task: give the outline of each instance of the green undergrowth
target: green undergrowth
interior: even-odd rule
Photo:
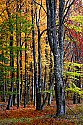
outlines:
[[[24,125],[26,121],[26,124],[29,124],[32,119],[33,118],[27,118],[23,117],[21,118],[6,118],[2,120],[0,118],[0,125],[11,125],[9,124],[14,125],[16,123],[20,123],[18,124],[24,123]]]

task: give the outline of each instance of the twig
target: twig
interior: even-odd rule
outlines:
[[[47,15],[47,13],[44,7],[43,7],[44,6],[40,4],[34,0],[34,3],[42,7],[44,11],[46,13]]]
[[[73,0],[67,8],[68,8],[66,12],[66,13],[63,18],[63,23],[64,21],[64,20],[67,15],[70,8],[73,4],[75,0]]]
[[[72,111],[74,115],[76,115],[74,111],[66,104],[67,107]]]

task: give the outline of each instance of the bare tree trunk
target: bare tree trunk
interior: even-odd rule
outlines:
[[[14,63],[13,50],[13,26],[11,22],[12,16],[11,18],[11,13],[9,12],[8,7],[7,10],[9,21],[9,27],[11,35],[10,36],[10,48],[11,46],[10,51],[10,66],[12,69],[13,70],[14,70]],[[13,96],[14,84],[14,72],[15,71],[10,71],[11,85],[11,90],[10,88],[11,93],[9,97],[8,106],[7,104],[7,109],[11,109],[9,108],[14,104],[12,103],[13,99],[12,96],[13,98],[12,94]],[[8,6],[9,5],[9,1],[7,1],[6,4]]]
[[[44,101],[46,97],[46,91],[45,93],[46,89],[46,81],[47,71],[46,73],[47,68],[45,64],[45,68],[44,81],[44,89],[43,87],[44,92],[43,99],[43,104],[44,102]]]
[[[30,84],[31,80],[30,82],[31,78],[30,80],[30,74],[28,77],[27,90],[27,103],[30,104]]]
[[[36,89],[37,90],[36,101],[36,108],[37,110],[41,110],[41,100],[42,96],[41,92],[42,88],[42,70],[41,57],[41,47],[40,34],[40,16],[41,6],[38,12],[37,10],[36,17],[36,23],[38,31],[38,85]]]
[[[22,95],[23,83],[22,70],[22,50],[20,50],[20,79],[21,83],[20,88],[20,99],[22,102]],[[21,19],[20,22],[20,46],[22,49],[22,45],[21,34],[21,27],[22,29],[21,23]],[[21,6],[22,3],[22,0],[20,0],[20,19],[21,17],[21,12],[22,6],[21,8],[22,4]]]
[[[27,37],[25,32],[25,81],[24,94],[24,109],[26,107],[27,99],[26,101],[27,91],[27,66],[26,61],[27,63],[27,38],[26,40]],[[26,28],[26,30],[27,30],[27,29]]]
[[[1,78],[3,81],[3,96],[2,101],[5,102],[6,102],[6,92],[5,94],[6,90],[6,76],[4,76],[4,70],[2,68],[1,71],[2,72],[0,78],[1,76]],[[4,53],[2,49],[2,56],[4,56]],[[2,63],[4,66],[4,62],[2,58]],[[6,71],[5,70],[5,72],[6,72]],[[3,74],[2,75],[2,73],[3,73]]]
[[[35,37],[34,24],[34,0],[32,0],[32,38],[33,50],[33,54],[34,68],[34,77],[33,75],[34,79],[33,77],[34,81],[33,88],[34,86],[33,90],[34,88],[33,93],[33,99],[35,107],[36,105],[36,94],[37,88],[36,90],[37,84],[37,68],[36,55],[36,46],[34,37]]]
[[[20,105],[20,83],[19,78],[20,80],[19,72],[20,68],[19,70],[19,49],[18,51],[19,43],[19,37],[18,24],[18,7],[19,9],[18,4],[18,0],[16,0],[16,35],[17,49],[17,81],[16,79],[17,87],[17,106],[19,109]]]
[[[74,42],[74,46],[73,49],[74,47],[73,52],[74,50],[73,54],[74,60],[72,60],[76,63],[78,63],[79,59],[79,50],[78,50],[76,42]],[[80,98],[78,93],[74,93],[73,98],[73,104],[77,104],[80,103]],[[74,84],[78,87],[80,88],[80,76],[75,76],[76,79],[74,80]],[[80,70],[81,69],[77,66],[75,66],[75,72],[79,72]]]
[[[50,50],[50,65],[49,69],[50,67],[49,79],[50,83],[49,84],[49,90],[52,90],[53,88],[53,83],[52,76],[53,78],[52,65],[52,52]],[[51,103],[52,97],[52,93],[50,91],[48,98],[48,105],[52,104]]]
[[[49,43],[54,56],[54,66],[55,82],[56,82],[55,85],[56,103],[57,108],[56,115],[58,116],[65,115],[65,97],[64,84],[62,76],[62,72],[63,68],[62,70],[63,61],[62,54],[63,52],[59,50],[60,46],[58,39],[57,41],[56,28],[56,1],[54,0],[47,0],[47,4],[46,2],[47,8],[47,21],[48,37]],[[65,1],[61,0],[59,2],[60,5],[63,5],[60,3]],[[61,34],[63,34],[63,32],[61,29]],[[63,7],[65,6],[62,6],[62,9],[64,9]],[[62,40],[61,42],[63,42]],[[62,48],[62,45],[61,46]]]

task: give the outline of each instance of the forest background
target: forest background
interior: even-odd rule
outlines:
[[[66,114],[66,104],[63,103],[63,100],[72,100],[73,104],[77,104],[82,103],[83,95],[83,0],[60,0],[56,2],[51,0],[31,0],[33,1],[19,0],[14,1],[12,0],[2,0],[0,3],[0,105],[4,110],[4,106],[8,110],[12,108],[15,104],[18,108],[23,105],[24,109],[28,105],[33,104],[37,110],[43,110],[45,105],[51,105],[52,102],[55,101],[57,106],[56,111],[57,116],[64,115]],[[57,66],[54,64],[56,64],[54,56],[56,48],[51,48],[55,45],[52,40],[54,39],[53,34],[55,31],[55,25],[56,27],[56,40],[60,33],[60,28],[64,25],[62,32],[62,36],[59,38],[63,37],[64,51],[61,55],[64,53],[63,63],[61,69],[63,85],[61,82],[62,87],[63,88],[59,90],[56,86],[58,82],[55,77],[56,75],[55,70]],[[56,19],[53,15],[49,16],[49,12],[53,11],[52,4],[56,9]],[[54,22],[48,23],[49,19],[53,19],[57,23],[51,24]],[[63,5],[64,4],[63,10],[60,10],[60,5]],[[64,23],[60,22],[61,18],[64,19]],[[52,31],[49,34],[49,26]],[[52,6],[48,9],[48,4]],[[56,94],[60,91],[60,96]],[[51,35],[51,41],[50,38]],[[62,105],[63,109],[61,107]]]

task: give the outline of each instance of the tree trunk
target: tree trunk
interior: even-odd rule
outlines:
[[[8,9],[8,7],[7,10],[9,21],[9,27],[11,35],[10,36],[10,48],[11,46],[10,51],[10,66],[12,69],[13,70],[14,70],[14,63],[13,50],[13,26],[11,22],[11,18],[12,20],[11,15],[11,14]],[[7,107],[7,109],[11,109],[9,108],[14,104],[12,103],[13,99],[12,96],[13,98],[12,94],[13,96],[14,84],[14,72],[15,71],[10,71],[11,85],[11,90],[10,88],[11,93],[9,99]],[[9,5],[9,1],[7,1],[6,4],[8,6]]]
[[[63,48],[62,43],[60,47],[60,45],[59,38],[57,41],[56,29],[57,31],[56,26],[56,1],[54,0],[47,0],[47,4],[46,2],[47,8],[47,24],[48,36],[48,40],[52,51],[54,56],[54,66],[55,82],[55,86],[56,102],[57,110],[56,115],[58,116],[65,115],[65,97],[64,84],[62,76],[62,71],[63,69],[62,70],[63,65],[62,67],[63,63],[63,57],[62,53],[63,53],[62,51],[60,52],[59,48],[62,47],[63,50]],[[62,27],[60,32],[60,34],[64,34],[63,33]],[[60,6],[61,6],[61,2],[65,2],[62,0],[59,1]],[[63,42],[62,40],[64,39],[62,38],[61,39],[61,43],[62,41]],[[60,29],[60,25],[59,24],[59,28],[58,30]],[[61,38],[62,36],[63,38],[63,35],[60,35]],[[65,6],[62,6],[62,9],[64,9],[63,7]],[[62,19],[60,18],[59,18],[60,20]]]
[[[22,102],[22,95],[23,83],[22,70],[22,50],[20,50],[20,78],[21,84],[20,88],[21,86],[20,91],[20,99]],[[22,45],[21,34],[21,27],[22,29],[21,22],[21,18],[20,21],[20,46],[22,49]],[[20,0],[20,19],[21,17],[21,8],[22,10],[21,4],[22,0]]]
[[[36,94],[37,88],[36,90],[37,84],[37,68],[36,55],[36,46],[34,37],[35,37],[34,24],[34,0],[32,0],[32,12],[31,10],[32,16],[32,38],[33,50],[33,54],[34,68],[34,77],[33,75],[34,79],[33,77],[34,82],[33,86],[34,86],[33,90],[34,88],[33,92],[33,95],[34,105],[36,108]]]
[[[50,90],[54,89],[53,88],[53,83],[54,85],[52,78],[53,80],[52,76],[53,78],[52,65],[52,52],[50,50],[50,65],[49,69],[50,67],[49,79],[50,83],[49,84],[49,90]],[[51,103],[52,98],[52,94],[51,91],[50,92],[48,96],[48,105],[52,104]]]
[[[36,98],[36,108],[37,110],[41,110],[41,100],[42,96],[41,92],[42,88],[42,70],[41,57],[41,47],[40,34],[40,16],[41,6],[38,12],[37,10],[36,17],[36,23],[38,31],[38,86],[36,88],[37,93]]]
[[[44,86],[43,90],[46,91],[46,81],[47,71],[46,73],[47,68],[45,64],[45,68],[44,81]],[[43,104],[46,97],[46,92],[44,92],[43,97]]]
[[[27,99],[26,101],[27,91],[27,63],[26,65],[27,59],[27,40],[26,39],[27,37],[25,32],[25,81],[24,94],[24,109],[26,107]],[[27,30],[27,29],[26,28],[26,30]]]
[[[73,49],[74,53],[73,51],[74,60],[72,60],[76,63],[78,63],[79,59],[79,50],[78,50],[76,42],[74,42],[74,43],[73,47],[74,45]],[[76,104],[80,103],[80,98],[78,94],[79,93],[74,93],[73,100],[73,104]],[[76,78],[74,82],[76,86],[80,88],[80,76],[75,76],[75,78]],[[79,72],[80,70],[81,69],[77,66],[75,66],[75,72]]]
[[[30,75],[29,74],[28,78],[27,91],[27,103],[30,104],[30,81],[31,83],[30,79]]]
[[[18,0],[16,0],[16,35],[17,49],[17,81],[16,79],[17,87],[17,106],[19,109],[20,105],[20,84],[19,77],[20,79],[19,73],[19,69],[20,71],[19,66],[19,49],[18,51],[19,43],[19,37],[18,24],[18,8],[19,8],[18,4]]]

